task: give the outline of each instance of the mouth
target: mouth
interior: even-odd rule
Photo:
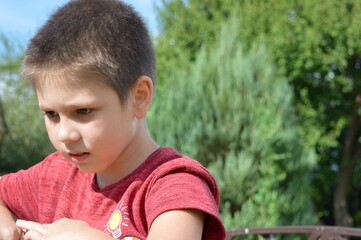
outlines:
[[[78,153],[68,153],[68,155],[71,161],[73,161],[75,163],[85,162],[88,158],[90,154],[89,152],[82,152]]]

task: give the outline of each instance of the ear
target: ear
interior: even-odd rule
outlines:
[[[135,85],[132,90],[133,100],[133,104],[135,117],[139,119],[143,119],[146,115],[149,108],[151,104],[153,96],[153,83],[151,79],[147,76],[143,75],[138,78],[138,79]]]

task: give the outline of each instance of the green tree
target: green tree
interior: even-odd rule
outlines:
[[[161,30],[158,42],[162,49],[167,51],[158,50],[159,54],[166,52],[164,59],[177,58],[182,53],[193,59],[202,43],[215,41],[219,27],[232,15],[236,15],[239,23],[239,39],[247,48],[255,42],[263,42],[270,51],[279,76],[285,75],[293,87],[295,96],[294,105],[303,127],[301,138],[311,147],[317,147],[318,163],[314,170],[313,176],[314,198],[316,209],[325,223],[349,226],[360,222],[361,203],[356,195],[360,187],[360,175],[356,170],[360,168],[361,158],[361,145],[359,140],[361,135],[360,103],[361,73],[361,32],[359,28],[361,21],[361,2],[355,0],[305,1],[289,0],[250,1],[196,0],[163,0],[159,9]]]
[[[1,41],[0,73],[1,95],[3,104],[4,116],[7,127],[7,133],[2,141],[1,147],[0,164],[0,172],[2,173],[15,171],[22,168],[26,168],[43,159],[52,149],[46,134],[42,116],[37,107],[37,102],[33,91],[28,83],[21,78],[20,73],[20,68],[23,55],[23,49],[21,44],[16,45],[11,43],[5,36],[2,36]]]
[[[270,226],[286,224],[304,224],[314,222],[309,191],[309,173],[314,161],[311,149],[305,147],[299,137],[298,127],[292,105],[292,90],[284,78],[277,77],[265,48],[254,46],[248,51],[244,51],[237,38],[238,29],[230,27],[222,30],[216,43],[204,46],[196,56],[192,67],[179,69],[173,68],[173,73],[164,80],[161,90],[157,94],[154,109],[158,109],[156,113],[151,112],[149,119],[153,134],[160,143],[173,146],[203,163],[210,169],[218,181],[221,193],[221,208],[222,216],[227,228],[251,226]]]

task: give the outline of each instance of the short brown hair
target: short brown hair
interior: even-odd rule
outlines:
[[[136,13],[132,7],[120,1],[114,0],[73,0],[57,10],[37,33],[28,45],[23,64],[23,74],[33,85],[43,77],[51,70],[76,73],[85,72],[92,72],[98,74],[105,83],[113,87],[117,92],[122,102],[126,100],[130,90],[141,75],[148,75],[155,85],[155,55],[150,36],[142,18]]]

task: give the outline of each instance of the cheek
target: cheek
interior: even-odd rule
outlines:
[[[112,146],[122,147],[123,145],[127,145],[131,139],[134,132],[134,128],[131,122],[127,121],[123,122],[116,119],[112,119],[102,124],[97,127],[95,126],[87,132],[87,138],[89,142],[93,145],[101,146],[106,149]]]
[[[108,123],[106,124],[104,123],[103,127],[93,128],[91,130],[86,133],[87,137],[88,140],[99,145],[108,146],[108,147],[115,144],[122,138],[122,134],[120,134],[121,129],[120,129],[116,126],[112,125]]]
[[[111,146],[113,140],[112,139],[112,135],[115,135],[115,129],[113,129],[106,123],[102,121],[98,121],[100,122],[93,122],[93,123],[78,129],[81,135],[82,140],[88,149],[89,148],[99,148],[97,147],[105,148]]]

